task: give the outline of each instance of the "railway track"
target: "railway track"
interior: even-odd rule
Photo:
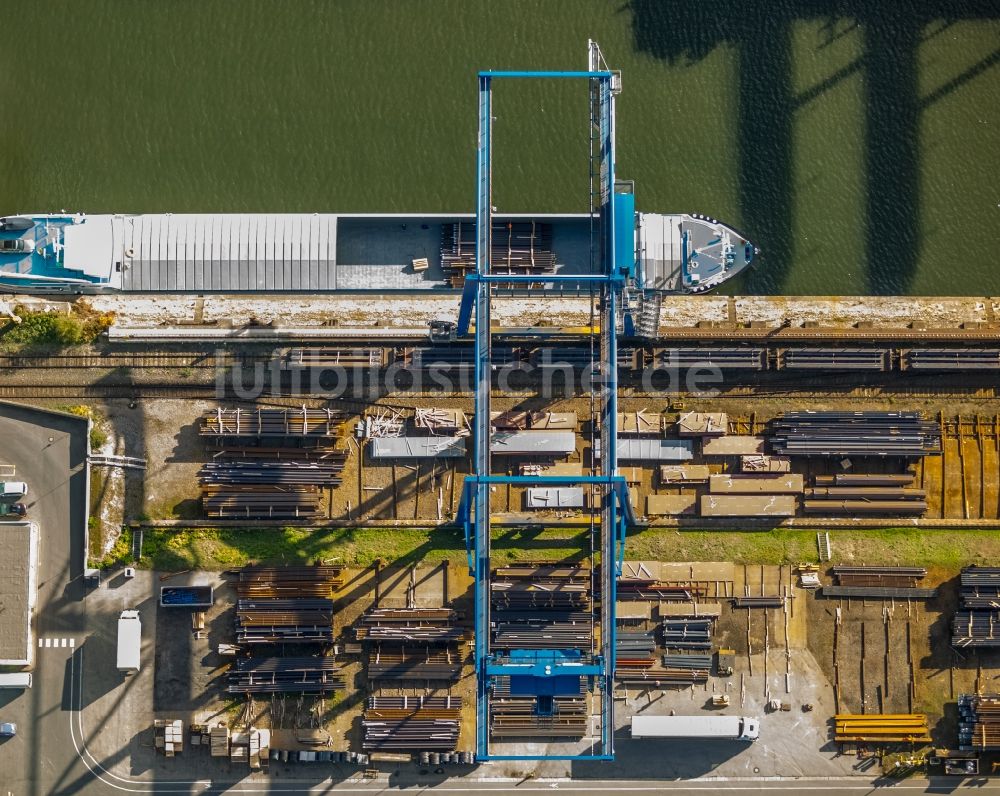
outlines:
[[[145,354],[129,354],[51,355],[39,356],[17,355],[0,356],[0,370],[19,370],[45,368],[49,369],[100,370],[125,368],[134,369],[201,369],[238,364],[244,365],[271,362],[271,355],[220,353],[154,353]]]

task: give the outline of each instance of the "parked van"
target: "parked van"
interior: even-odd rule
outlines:
[[[15,673],[4,673],[0,674],[0,689],[26,689],[31,687],[32,683],[32,674],[29,672],[17,672]]]
[[[137,673],[140,669],[141,627],[140,616],[138,610],[128,610],[121,612],[118,623],[117,667],[119,672],[129,675]]]
[[[10,482],[0,482],[0,501],[7,502],[21,498],[28,493],[28,487],[26,483],[22,482],[8,481]]]

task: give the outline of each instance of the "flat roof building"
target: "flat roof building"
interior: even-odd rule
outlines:
[[[38,530],[36,524],[29,522],[0,522],[0,556],[5,568],[4,576],[0,578],[0,666],[29,666],[33,661],[32,621],[37,588],[38,544]]]

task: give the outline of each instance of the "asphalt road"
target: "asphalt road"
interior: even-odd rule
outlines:
[[[29,491],[25,499],[29,518],[39,526],[38,596],[35,611],[35,662],[32,688],[26,691],[0,691],[0,720],[17,722],[19,734],[0,745],[0,793],[49,795],[57,773],[77,764],[76,755],[68,741],[66,729],[66,674],[68,657],[83,638],[86,627],[82,586],[86,498],[87,423],[79,418],[65,417],[0,403],[0,461],[17,466],[16,480],[27,482]]]

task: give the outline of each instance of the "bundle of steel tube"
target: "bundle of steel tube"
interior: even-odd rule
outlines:
[[[735,608],[781,608],[784,604],[784,598],[778,595],[772,596],[739,596],[735,597],[733,603]]]
[[[669,648],[696,649],[710,649],[712,645],[711,640],[713,621],[709,618],[669,618],[662,621],[662,631],[665,646]]]
[[[957,647],[995,647],[1000,646],[1000,611],[992,609],[966,609],[956,611],[952,623],[952,646]]]
[[[231,485],[207,484],[202,486],[202,503],[207,517],[214,518],[239,519],[314,519],[320,515],[319,507],[321,495],[318,487],[294,485]]]
[[[616,668],[615,678],[621,685],[656,689],[668,686],[690,685],[707,682],[709,675],[709,669],[698,670],[683,668],[666,668],[655,666],[641,669]]]
[[[442,625],[453,623],[457,618],[456,612],[449,608],[384,608],[374,607],[365,612],[359,620],[362,625],[427,625],[433,624]]]
[[[344,583],[344,568],[336,565],[298,566],[276,567],[249,565],[235,571],[237,582],[236,587],[239,598],[271,598],[275,597],[290,598],[308,597],[327,598]]]
[[[956,612],[952,622],[952,645],[956,647],[989,647],[1000,646],[1000,567],[983,567],[973,565],[963,569],[960,576],[960,598],[962,609]]]
[[[533,221],[517,222],[502,221],[491,224],[490,268],[496,273],[545,274],[555,272],[556,259],[552,247],[552,225]],[[467,272],[475,269],[475,253],[476,249],[475,224],[471,222],[457,222],[442,226],[441,264],[453,287],[462,287]]]
[[[328,599],[308,599],[276,599],[238,600],[236,616],[236,640],[238,644],[309,643],[333,644],[333,601]]]
[[[314,485],[322,487],[335,487],[341,483],[341,477],[346,457],[336,460],[330,460],[323,462],[281,461],[215,461],[203,464],[198,473],[199,482],[204,486],[216,484],[225,485],[259,484],[268,485]]]
[[[257,437],[334,437],[339,434],[339,427],[348,417],[343,411],[302,407],[298,408],[281,408],[225,409],[221,408],[205,412],[201,419],[200,434],[204,436]]]
[[[410,647],[393,645],[391,649],[384,649],[379,645],[368,656],[368,679],[419,680],[437,680],[454,681],[460,678],[464,656],[457,649],[451,648]]]
[[[993,751],[1000,751],[1000,694],[963,694],[958,696],[959,727],[958,734],[959,750]]]
[[[898,500],[871,500],[867,499],[841,500],[828,499],[820,500],[807,500],[803,500],[803,513],[808,514],[817,514],[826,515],[843,514],[854,515],[865,514],[919,516],[927,512],[928,505],[925,500],[904,499]]]
[[[815,475],[813,481],[816,486],[837,487],[906,487],[912,484],[916,477],[912,474],[856,473],[839,473],[832,475]]]
[[[785,413],[771,422],[771,443],[774,453],[782,455],[818,456],[879,456],[919,457],[941,452],[940,428],[937,423],[923,419],[919,412],[867,412],[797,411]]]
[[[418,642],[430,644],[444,644],[458,641],[465,637],[465,631],[459,627],[451,626],[418,625],[410,626],[376,626],[355,628],[358,640],[372,641],[382,643],[399,643]]]
[[[402,719],[388,720],[366,718],[362,720],[363,741],[362,746],[365,751],[393,751],[454,750],[458,742],[459,734],[459,719],[422,719],[407,717]]]
[[[823,597],[840,598],[871,599],[932,599],[937,596],[937,589],[931,588],[902,587],[864,586],[822,586],[822,593]]]
[[[235,660],[227,676],[227,693],[301,693],[321,694],[345,689],[345,680],[332,657],[261,658],[254,657]]]
[[[579,738],[586,734],[587,726],[586,699],[577,697],[553,697],[552,702],[552,713],[544,715],[538,714],[536,700],[532,698],[494,696],[490,701],[491,737],[526,737],[547,738],[564,737]]]
[[[894,567],[837,565],[833,567],[832,571],[840,586],[865,587],[891,587],[898,588],[915,587],[927,574],[926,568],[920,567]]]

